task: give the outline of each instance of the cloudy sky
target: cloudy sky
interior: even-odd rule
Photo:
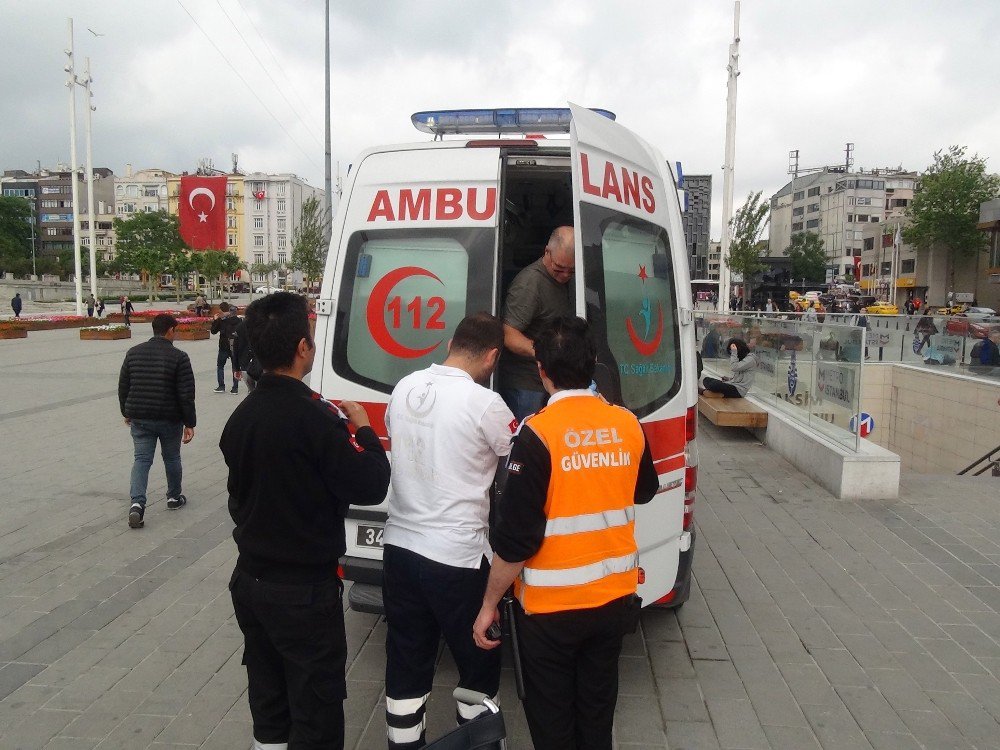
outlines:
[[[728,0],[531,0],[331,0],[333,157],[344,170],[360,150],[375,144],[424,139],[408,124],[411,112],[437,108],[565,105],[566,100],[616,111],[619,121],[659,147],[667,159],[682,161],[686,172],[714,175],[713,237],[719,237],[725,126],[727,48],[731,39],[733,3]],[[203,156],[225,169],[236,152],[241,169],[297,173],[314,185],[323,186],[323,0],[0,0],[0,170],[69,163],[68,95],[66,87],[67,18],[74,17],[78,71],[89,55],[94,79],[94,160],[120,174],[126,165],[192,171]],[[855,142],[856,167],[927,167],[935,150],[958,143],[988,158],[991,170],[1000,172],[1000,100],[995,89],[1000,5],[996,0],[839,0],[744,0],[742,5],[735,204],[755,189],[769,195],[787,181],[788,150],[800,149],[802,167],[841,163],[845,141]]]

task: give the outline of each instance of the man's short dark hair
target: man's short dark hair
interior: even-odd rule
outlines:
[[[170,314],[162,313],[153,317],[151,325],[154,336],[164,336],[170,329],[175,328],[178,324],[177,318]]]
[[[312,343],[309,325],[307,300],[303,296],[288,292],[275,292],[253,302],[246,308],[245,321],[248,336],[255,358],[266,371],[288,367],[294,362],[298,344],[303,338]]]
[[[596,347],[590,334],[588,322],[578,317],[572,316],[563,316],[546,325],[534,339],[535,358],[557,389],[578,389],[587,388],[592,384],[596,363]]]
[[[228,302],[224,301],[220,303],[219,307],[220,311],[224,312],[228,312],[230,308],[230,306]]]
[[[453,351],[458,350],[474,357],[482,356],[492,349],[502,349],[504,337],[502,320],[487,312],[483,311],[468,316],[459,323],[453,335],[451,346]]]

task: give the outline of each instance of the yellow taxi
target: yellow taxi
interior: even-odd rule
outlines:
[[[965,304],[959,304],[957,305],[953,305],[949,307],[941,307],[937,309],[936,314],[941,315],[956,315],[964,312],[967,307]]]
[[[899,313],[898,307],[894,304],[883,302],[876,302],[876,303],[865,308],[866,313],[874,315],[898,315]]]

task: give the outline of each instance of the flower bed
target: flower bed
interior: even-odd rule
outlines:
[[[27,338],[28,327],[19,320],[5,320],[0,322],[0,339],[8,339]]]
[[[178,325],[176,329],[175,338],[178,340],[204,340],[210,337],[211,318],[189,317],[178,318]]]
[[[95,319],[87,316],[63,315],[55,316],[22,317],[22,321],[26,327],[28,331],[36,331],[78,328],[93,324]]]
[[[106,325],[98,326],[84,327],[80,329],[80,340],[112,340],[127,339],[131,338],[131,330],[127,327],[123,325]]]

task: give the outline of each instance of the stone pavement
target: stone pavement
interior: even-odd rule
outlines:
[[[615,733],[618,748],[1000,748],[1000,486],[996,480],[917,476],[905,478],[899,501],[855,503],[834,500],[811,480],[740,430],[721,431],[701,422],[699,441],[701,459],[693,594],[682,610],[644,612],[641,632],[626,641]],[[241,396],[213,395],[215,340],[178,344],[192,355],[199,387],[199,427],[183,454],[188,506],[176,512],[165,509],[162,464],[153,465],[146,529],[128,530],[125,517],[131,442],[118,414],[115,382],[124,350],[148,334],[148,326],[136,325],[134,341],[80,342],[76,331],[32,332],[27,339],[0,343],[0,748],[248,748],[251,736],[239,634],[226,587],[235,558],[226,506],[225,471],[216,445],[223,424]],[[382,686],[384,628],[375,617],[349,612],[348,748],[384,748]],[[455,669],[444,655],[429,713],[430,737],[443,732],[453,719],[449,693]],[[501,692],[513,748],[530,747],[508,669]]]

